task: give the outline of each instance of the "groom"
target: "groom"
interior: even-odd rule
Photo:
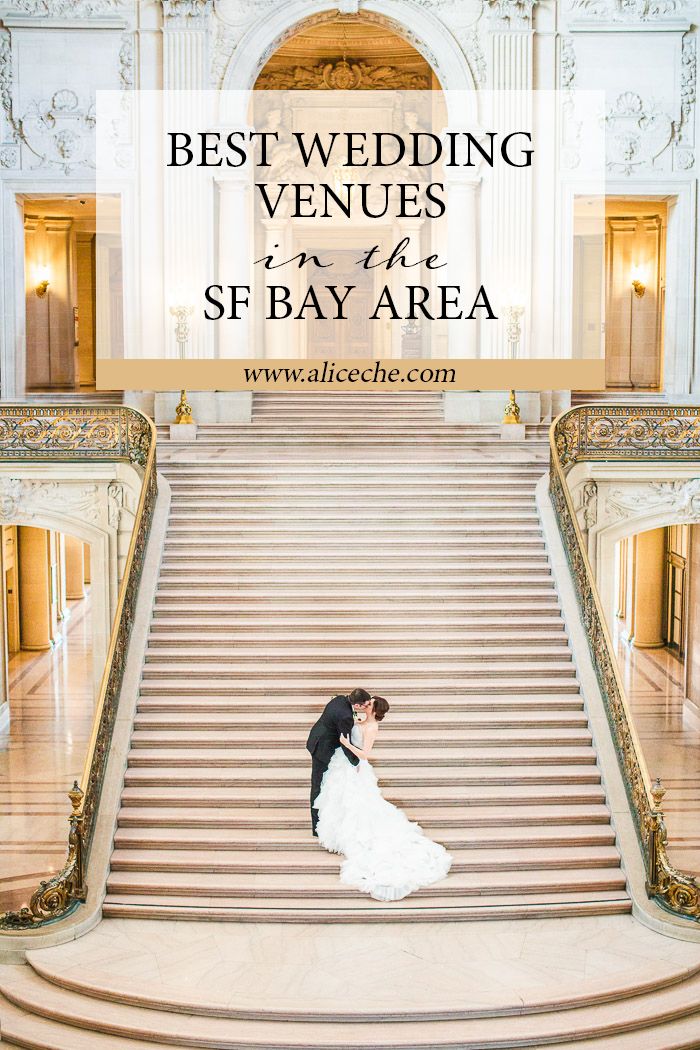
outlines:
[[[370,694],[365,689],[357,688],[348,695],[337,695],[327,704],[320,718],[311,729],[306,746],[312,757],[311,789],[310,793],[312,832],[317,838],[318,810],[313,806],[320,791],[322,778],[336,749],[340,746],[340,735],[350,736],[353,725],[353,712],[367,711],[372,702]],[[360,759],[345,747],[345,755],[353,765],[357,765]]]

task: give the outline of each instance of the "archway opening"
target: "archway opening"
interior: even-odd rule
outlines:
[[[411,259],[419,260],[439,251],[445,239],[444,225],[419,218],[412,223],[390,194],[390,183],[415,181],[418,195],[425,191],[418,184],[428,176],[411,168],[357,169],[333,162],[325,171],[334,194],[347,195],[347,210],[366,191],[372,218],[363,219],[354,206],[351,221],[339,218],[321,222],[297,217],[258,223],[255,230],[255,258],[270,256],[317,258],[339,284],[353,289],[341,311],[336,310],[329,291],[319,282],[318,310],[306,311],[290,337],[280,341],[280,325],[268,319],[259,320],[265,356],[374,360],[395,357],[429,357],[434,340],[429,320],[404,324],[382,318],[381,323],[370,323],[374,304],[381,300],[384,288],[401,300],[412,277],[406,271],[360,268],[357,260],[374,244],[379,258],[387,259],[399,241],[411,246]],[[254,100],[255,125],[283,128],[310,135],[334,129],[365,132],[370,143],[373,132],[400,133],[412,128],[441,131],[446,124],[445,97],[433,68],[423,54],[382,16],[373,13],[347,14],[331,12],[303,21],[280,42],[257,75]],[[291,300],[304,302],[308,272],[295,271],[290,278]],[[296,170],[281,148],[283,182],[308,181],[309,172]],[[257,302],[268,301],[273,295],[259,270],[256,274]]]
[[[25,906],[39,879],[49,877],[64,863],[66,850],[66,789],[80,777],[92,729],[95,692],[93,658],[94,641],[91,584],[90,545],[74,535],[30,525],[4,524],[1,528],[0,567],[2,590],[0,597],[0,779],[6,794],[0,834],[0,912]]]
[[[422,54],[383,19],[366,13],[348,14],[337,12],[320,20],[308,20],[284,40],[268,59],[256,79],[255,88],[259,90],[388,90],[441,90],[435,72]]]
[[[615,544],[613,638],[633,719],[651,777],[660,777],[669,794],[665,810],[672,860],[682,869],[700,872],[700,838],[695,817],[700,800],[696,757],[700,743],[700,525],[672,524],[631,534]]]

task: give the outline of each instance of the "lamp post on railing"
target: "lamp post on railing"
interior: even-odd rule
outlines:
[[[170,307],[170,313],[176,318],[175,331],[175,337],[178,345],[179,359],[182,361],[186,360],[186,349],[190,333],[189,318],[192,314],[194,309],[193,305],[174,305]],[[191,406],[187,398],[187,393],[185,389],[181,389],[180,400],[175,410],[175,424],[194,424]]]
[[[511,305],[506,308],[507,326],[506,331],[509,348],[509,359],[513,362],[517,357],[518,349],[522,332],[520,320],[524,312],[524,305]],[[515,398],[515,390],[511,388],[509,399],[505,407],[505,412],[502,422],[506,424],[517,424],[521,423],[520,410]]]

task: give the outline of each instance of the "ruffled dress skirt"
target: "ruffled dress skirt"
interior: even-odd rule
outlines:
[[[341,882],[381,901],[398,901],[424,887],[430,886],[445,878],[453,860],[444,848],[427,837],[418,824],[410,821],[402,811],[384,799],[371,765],[362,759],[357,767],[349,762],[342,749],[338,747],[323,778],[321,789],[316,801],[319,817],[317,830],[320,844],[331,852],[345,855],[341,869]]]

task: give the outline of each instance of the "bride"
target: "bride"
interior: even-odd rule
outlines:
[[[339,746],[336,750],[324,775],[320,792],[315,803],[319,816],[317,831],[320,844],[331,852],[344,854],[346,858],[341,867],[341,881],[381,901],[397,901],[421,888],[442,880],[450,870],[451,858],[445,849],[425,836],[418,824],[410,822],[403,812],[383,798],[369,759],[382,721],[389,710],[389,704],[383,697],[372,696],[372,704],[362,725],[354,724],[350,738],[341,735],[340,742],[362,760],[354,767]]]

